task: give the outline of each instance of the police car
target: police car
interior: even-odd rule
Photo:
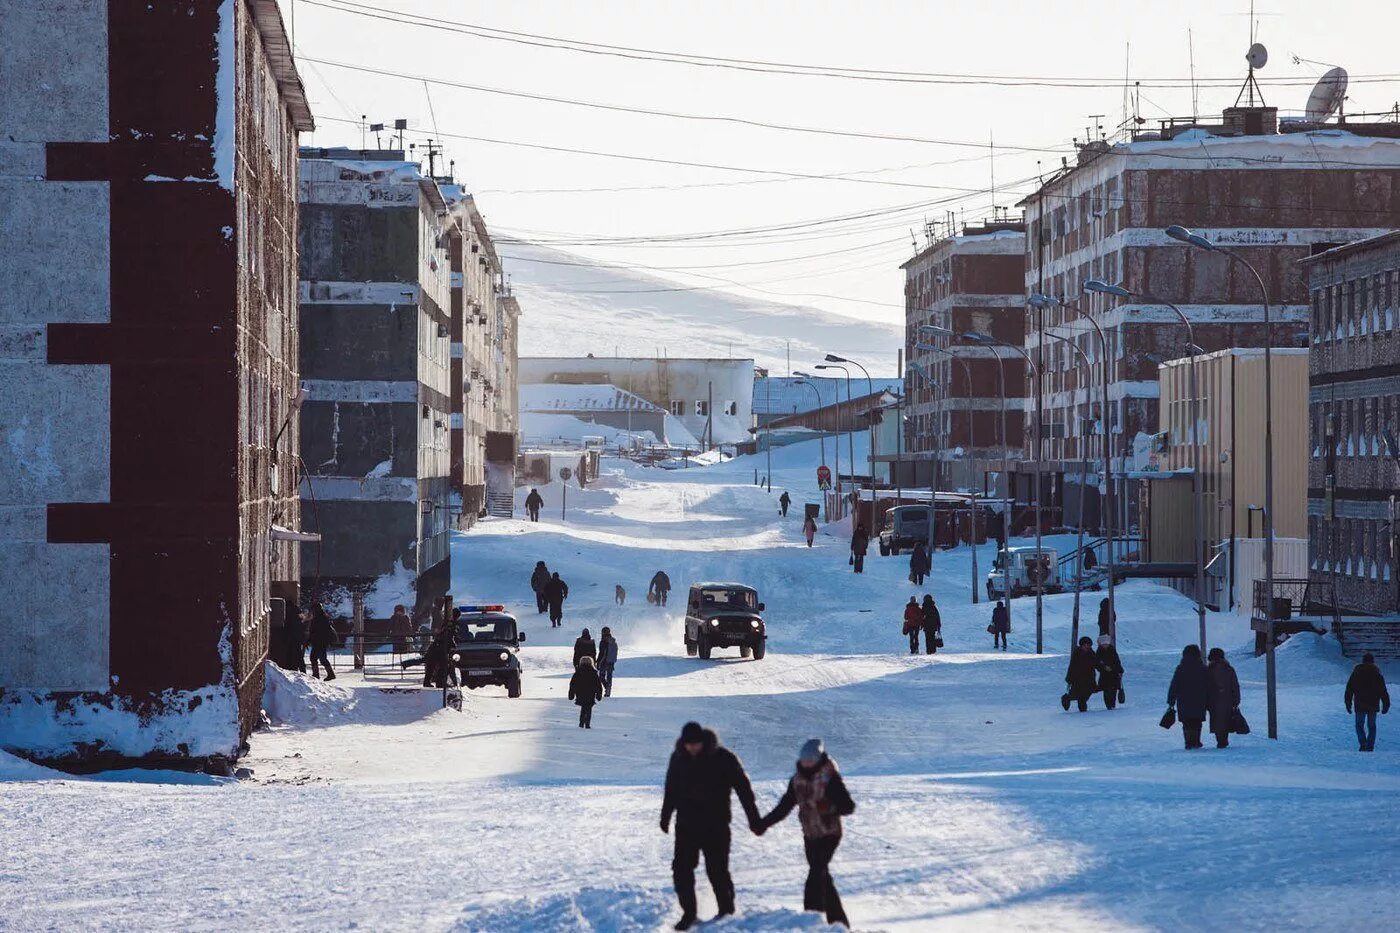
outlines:
[[[460,606],[462,614],[456,624],[454,661],[458,669],[462,686],[470,688],[492,685],[505,686],[509,697],[518,698],[521,694],[522,669],[518,656],[519,645],[525,641],[525,635],[519,631],[515,617],[506,612],[503,604]]]

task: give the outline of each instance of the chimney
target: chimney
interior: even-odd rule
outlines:
[[[1223,112],[1224,135],[1249,136],[1272,135],[1278,133],[1278,109],[1274,107],[1264,107],[1226,107]]]

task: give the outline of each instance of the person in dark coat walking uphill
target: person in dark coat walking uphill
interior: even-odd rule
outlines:
[[[593,660],[596,665],[597,653],[596,645],[588,629],[584,628],[575,643],[573,650],[573,666],[577,668],[582,658],[587,657]]]
[[[784,820],[797,807],[809,869],[804,889],[804,910],[824,912],[827,923],[850,926],[829,871],[829,865],[842,838],[842,817],[853,814],[855,806],[834,761],[827,755],[820,739],[811,739],[802,746],[794,774],[783,796],[773,810],[760,822],[759,833]]]
[[[869,536],[863,524],[857,524],[851,540],[851,562],[854,568],[854,572],[858,574],[863,573],[864,560],[869,547]]]
[[[1361,752],[1374,752],[1376,734],[1376,712],[1388,714],[1390,707],[1390,699],[1383,674],[1375,663],[1373,654],[1368,652],[1363,655],[1362,662],[1355,667],[1346,685],[1344,701],[1348,713],[1352,713],[1354,706],[1355,727]]]
[[[285,649],[286,654],[284,666],[289,671],[306,672],[305,652],[306,640],[306,620],[304,615],[296,606],[290,605],[284,629]]]
[[[1111,711],[1118,704],[1121,692],[1124,669],[1119,655],[1108,633],[1099,637],[1096,659],[1099,673],[1099,686],[1103,693],[1105,707]]]
[[[551,574],[544,561],[537,561],[530,578],[530,585],[536,596],[537,613],[542,614],[547,611],[548,603],[545,594],[545,589],[551,578]]]
[[[1099,689],[1096,678],[1098,661],[1094,651],[1092,639],[1086,636],[1080,638],[1078,645],[1071,654],[1065,679],[1069,689],[1061,698],[1061,705],[1067,712],[1072,701],[1076,702],[1080,712],[1086,712],[1088,699]]]
[[[525,501],[525,506],[531,522],[538,522],[539,518],[539,512],[543,506],[544,502],[537,489],[532,488]]]
[[[1010,613],[1004,601],[999,600],[992,613],[989,629],[994,638],[994,650],[999,647],[1003,650],[1007,650],[1007,635],[1010,630]]]
[[[785,489],[779,499],[780,510],[783,517],[787,515],[791,502],[791,498],[788,492]]]
[[[1241,694],[1236,672],[1226,659],[1224,651],[1217,647],[1210,649],[1207,671],[1207,693],[1210,730],[1215,736],[1218,748],[1228,747],[1234,716],[1241,702]]]
[[[568,698],[579,706],[579,728],[591,729],[591,718],[594,705],[604,697],[604,689],[594,665],[593,657],[583,656],[577,666],[568,686]]]
[[[1116,620],[1116,614],[1113,610],[1108,599],[1104,597],[1101,601],[1098,613],[1098,628],[1100,636],[1112,635]]]
[[[919,646],[919,635],[922,628],[923,620],[922,611],[914,596],[911,596],[904,609],[903,620],[903,633],[909,638],[910,654],[917,654]]]
[[[335,642],[336,634],[330,618],[320,603],[314,603],[310,612],[308,632],[308,640],[311,650],[311,667],[314,678],[320,679],[319,667],[323,664],[326,672],[325,681],[331,681],[336,677],[327,654],[328,648]]]
[[[604,687],[605,695],[610,697],[612,685],[614,668],[618,657],[618,645],[608,626],[604,626],[601,631],[598,647],[597,661],[598,675]]]
[[[658,570],[651,580],[649,586],[649,596],[655,597],[651,600],[657,605],[664,607],[667,603],[668,595],[671,588],[671,582],[668,575],[662,570]]]
[[[553,627],[559,627],[562,623],[562,606],[569,593],[568,586],[560,577],[558,572],[553,572],[543,591],[549,614],[549,618]]]
[[[1185,749],[1203,748],[1200,737],[1208,706],[1208,681],[1206,668],[1202,660],[1200,649],[1196,644],[1188,644],[1183,650],[1183,657],[1172,678],[1167,697],[1167,706],[1175,709],[1183,729]]]
[[[672,815],[676,815],[676,832],[672,866],[673,880],[683,915],[674,928],[685,931],[694,925],[697,915],[694,871],[703,852],[706,870],[718,905],[717,918],[735,913],[735,892],[728,868],[730,844],[730,791],[736,794],[752,831],[761,832],[761,822],[750,782],[738,757],[720,744],[716,733],[690,721],[683,728],[668,764],[660,823],[662,833],[669,832]]]
[[[924,542],[918,542],[911,554],[909,564],[911,581],[917,586],[922,586],[925,578],[931,571],[932,562]]]
[[[933,597],[925,593],[921,607],[922,623],[925,639],[925,649],[927,654],[936,654],[938,638],[941,632],[941,618]]]

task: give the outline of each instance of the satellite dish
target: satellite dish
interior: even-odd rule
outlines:
[[[1316,84],[1308,100],[1305,111],[1307,119],[1312,122],[1323,122],[1339,110],[1344,101],[1348,83],[1348,74],[1344,68],[1334,67],[1323,75]]]
[[[1247,52],[1246,59],[1251,69],[1261,69],[1266,65],[1268,58],[1268,53],[1266,47],[1261,43],[1253,43]]]

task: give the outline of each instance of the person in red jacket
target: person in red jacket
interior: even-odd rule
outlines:
[[[923,621],[923,613],[915,598],[912,595],[904,609],[903,620],[903,633],[909,637],[910,654],[918,654],[919,644],[919,635]]]

